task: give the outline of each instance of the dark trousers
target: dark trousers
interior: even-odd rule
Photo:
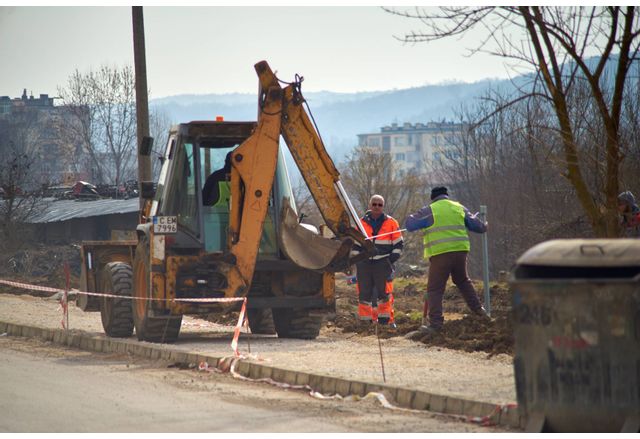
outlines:
[[[386,291],[386,282],[392,270],[390,262],[386,259],[370,263],[367,261],[361,262],[356,265],[357,269],[357,280],[359,288],[359,302],[372,305],[375,304],[385,302],[390,298]]]
[[[467,258],[468,252],[462,251],[445,253],[434,256],[429,259],[428,285],[427,286],[429,326],[436,328],[441,328],[444,322],[442,301],[448,278],[451,275],[453,282],[458,288],[469,308],[473,311],[479,310],[482,306],[479,301],[473,286],[467,272]]]

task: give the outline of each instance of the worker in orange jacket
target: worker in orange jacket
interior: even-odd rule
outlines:
[[[387,324],[391,321],[392,311],[392,283],[386,286],[394,271],[394,264],[401,255],[403,247],[403,238],[397,221],[392,217],[384,213],[384,199],[381,195],[375,194],[370,198],[369,209],[361,219],[361,223],[368,237],[372,238],[376,251],[375,255],[357,264],[357,277],[359,297],[358,318],[363,321],[376,321],[382,324]],[[357,254],[363,250],[357,243],[352,250]]]

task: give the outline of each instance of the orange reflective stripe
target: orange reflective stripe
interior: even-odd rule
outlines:
[[[389,318],[391,317],[391,305],[389,301],[385,302],[383,302],[378,304],[378,317],[382,317]]]
[[[373,312],[372,306],[369,304],[359,303],[358,308],[358,316],[360,320],[372,320],[372,316]]]

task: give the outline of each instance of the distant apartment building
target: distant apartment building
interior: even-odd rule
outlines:
[[[69,184],[79,180],[85,180],[88,176],[84,162],[84,145],[74,128],[80,124],[80,120],[66,106],[54,106],[54,98],[46,94],[40,94],[37,99],[32,95],[28,96],[25,88],[21,97],[13,98],[6,96],[0,96],[0,146],[11,144],[19,150],[34,158],[31,168],[39,184]]]
[[[411,171],[421,174],[433,171],[438,164],[450,159],[460,158],[460,146],[462,142],[462,134],[466,128],[465,124],[449,122],[430,122],[425,124],[421,123],[412,124],[407,122],[402,125],[395,123],[382,127],[379,133],[358,134],[358,146],[378,149],[383,153],[389,153],[397,166],[400,173],[405,173]]]
[[[18,111],[21,111],[27,108],[36,109],[53,109],[54,105],[54,98],[49,97],[48,94],[40,94],[38,99],[32,95],[27,97],[27,91],[25,88],[21,97],[12,99],[8,96],[0,96],[0,116],[5,115],[9,115]]]

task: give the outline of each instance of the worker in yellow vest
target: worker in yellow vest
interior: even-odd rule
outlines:
[[[230,195],[230,181],[229,181],[231,170],[231,158],[232,150],[226,156],[223,168],[216,170],[208,176],[202,190],[203,203],[205,206],[224,207],[228,208]]]
[[[449,198],[447,187],[440,186],[432,189],[431,194],[431,202],[406,218],[405,226],[408,231],[424,230],[423,244],[424,248],[424,258],[429,261],[428,283],[424,309],[428,310],[420,330],[423,333],[435,333],[440,331],[444,323],[444,318],[442,308],[442,301],[447,281],[450,275],[454,283],[460,291],[470,310],[476,314],[486,316],[486,312],[479,301],[478,297],[467,272],[467,257],[470,250],[470,242],[468,232],[485,233],[487,228],[487,223],[477,217],[477,213],[472,215],[465,206]]]

